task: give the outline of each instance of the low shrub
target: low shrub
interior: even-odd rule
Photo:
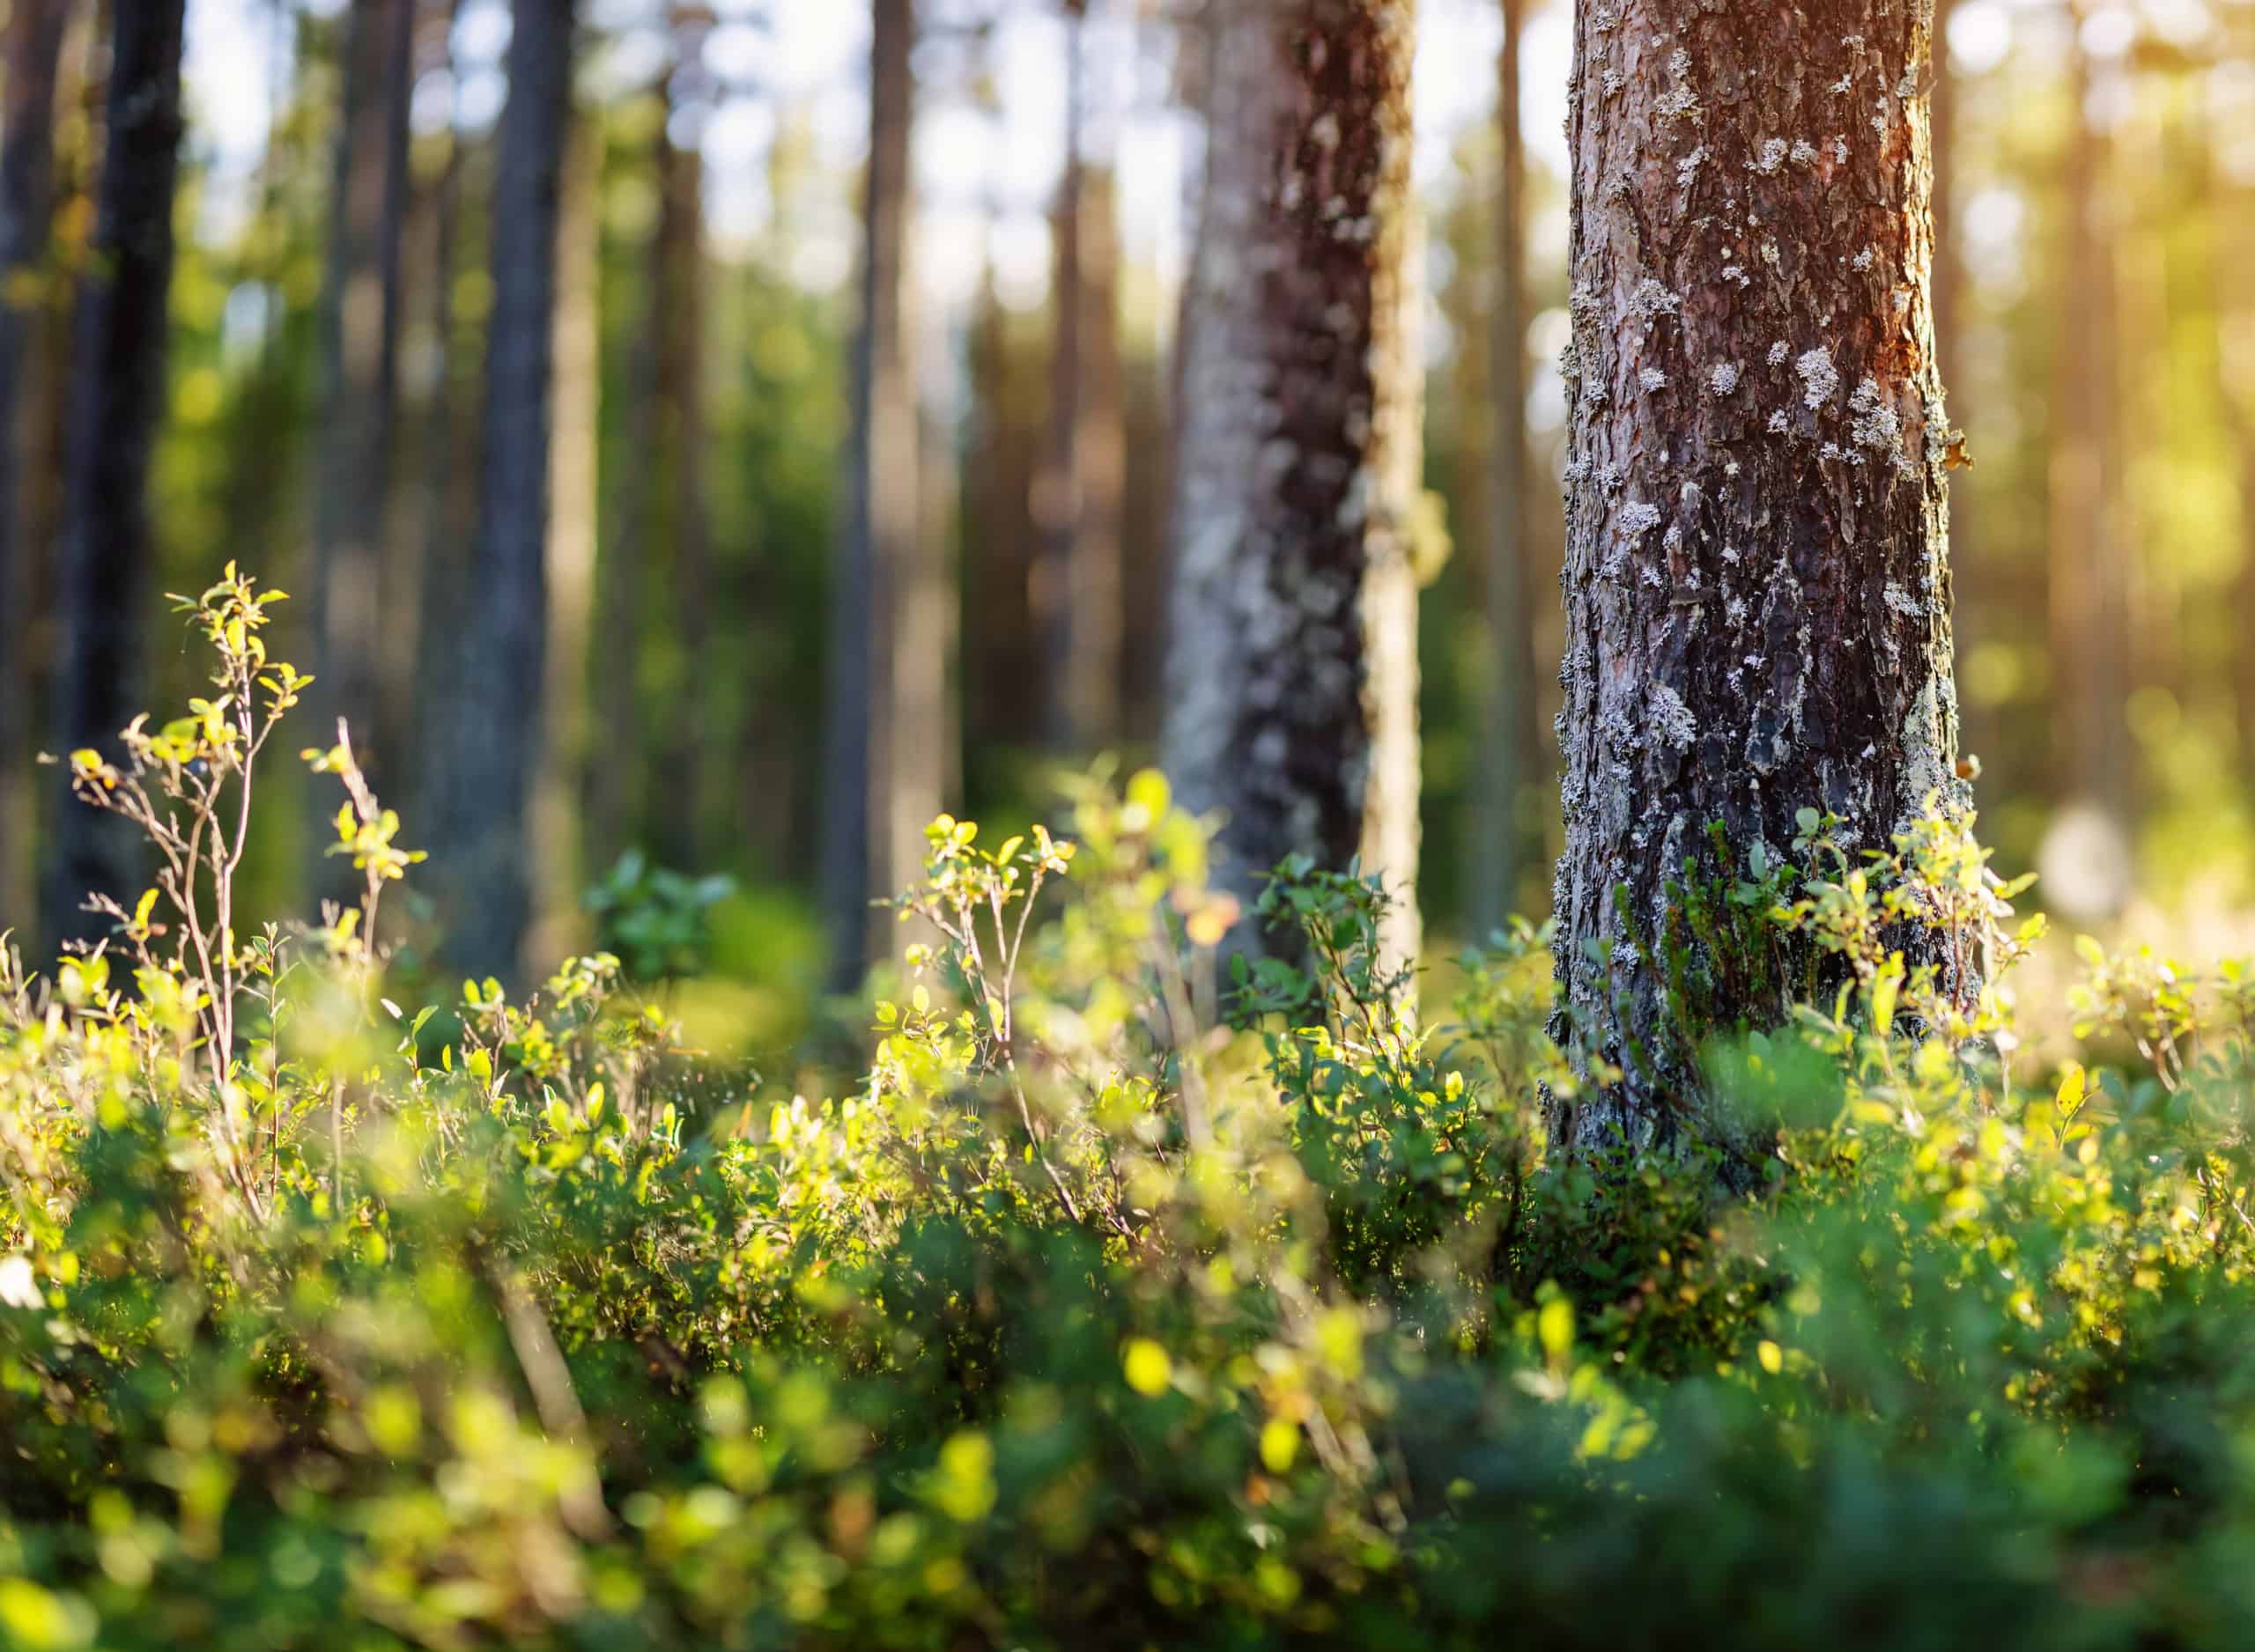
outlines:
[[[415,861],[341,741],[307,756],[344,789],[337,836],[363,894],[309,927],[248,926],[231,885],[261,752],[304,681],[263,654],[264,594],[234,572],[186,608],[216,656],[214,693],[158,732],[129,731],[123,766],[73,756],[78,791],[142,824],[163,871],[101,948],[35,979],[10,960],[0,989],[0,1643],[27,1648],[1665,1646],[2237,1646],[2255,1636],[2255,1233],[2244,1105],[2254,980],[2092,951],[2074,1013],[2116,1064],[2032,1074],[2014,1044],[2009,970],[2029,937],[1964,821],[1924,820],[1882,855],[1851,857],[1811,815],[1793,867],[1750,868],[1746,912],[1824,954],[1826,990],[1763,1025],[1702,1025],[1704,1082],[1761,1149],[1758,1186],[1727,1195],[1700,1155],[1589,1164],[1548,1154],[1546,1121],[1598,1074],[1553,1040],[1549,936],[1519,925],[1468,957],[1453,1014],[1425,1018],[1377,940],[1386,894],[1369,879],[1283,867],[1263,905],[1305,939],[1301,963],[1217,968],[1234,904],[1207,884],[1208,835],[1152,773],[1074,791],[1070,841],[1040,830],[988,847],[971,822],[935,822],[924,883],[903,898],[906,997],[874,1006],[869,1062],[828,1095],[743,1095],[716,1109],[680,1081],[673,1027],[606,954],[566,962],[532,999],[466,983],[449,1040],[385,996],[381,897]],[[1674,966],[1702,979],[1690,923]]]

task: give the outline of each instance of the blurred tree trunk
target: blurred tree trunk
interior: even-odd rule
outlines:
[[[2109,915],[2127,898],[2137,756],[2126,714],[2131,682],[2132,627],[2126,549],[2120,542],[2116,294],[2107,142],[2090,120],[2090,68],[2078,32],[2069,59],[2070,123],[2061,184],[2065,221],[2049,476],[2048,656],[2054,674],[2053,785],[2060,813],[2044,857],[2048,899],[2071,916],[2086,919]]]
[[[654,828],[662,858],[677,868],[700,866],[706,853],[712,801],[710,617],[713,601],[709,522],[704,480],[705,339],[703,175],[702,153],[693,142],[676,142],[665,123],[657,137],[658,214],[654,246],[653,334],[658,446],[647,459],[670,483],[667,522],[672,554],[669,583],[682,675],[664,734],[663,782]],[[675,63],[664,83],[668,122],[690,112],[684,83],[696,60],[699,36],[691,27],[678,41]]]
[[[42,548],[24,531],[29,523],[15,487],[29,420],[21,392],[30,372],[34,339],[49,307],[47,268],[53,208],[53,161],[55,82],[70,0],[12,0],[0,48],[4,56],[4,106],[0,106],[0,931],[30,917],[35,786],[29,768],[29,738],[37,680],[31,652],[31,616]]]
[[[1417,778],[1413,544],[1421,378],[1414,343],[1409,84],[1413,10],[1387,0],[1230,0],[1215,21],[1207,195],[1184,307],[1164,762],[1187,807],[1226,812],[1220,880],[1250,904],[1268,869],[1292,854],[1341,871],[1355,860],[1385,879],[1399,909],[1385,947],[1394,962],[1415,959]],[[1284,943],[1247,916],[1229,944],[1250,953]]]
[[[906,246],[913,87],[910,63],[915,27],[913,0],[873,0],[870,147],[864,186],[860,326],[854,353],[846,519],[828,607],[830,629],[826,675],[822,874],[832,987],[841,992],[857,987],[871,959],[877,918],[869,903],[890,881],[894,847],[891,833],[897,789],[889,784],[888,722],[905,663],[890,658],[903,572],[917,557],[917,417],[906,316]]]
[[[514,977],[529,912],[528,808],[541,734],[549,599],[546,577],[552,338],[560,188],[571,107],[574,0],[517,0],[507,56],[508,92],[499,127],[493,195],[491,262],[493,302],[487,342],[483,486],[451,704],[443,709],[438,733],[438,807],[432,822],[433,888],[440,901],[443,954],[455,969],[477,976]]]
[[[345,24],[342,65],[343,112],[336,131],[327,269],[319,320],[322,407],[314,488],[312,575],[308,597],[316,633],[312,726],[328,741],[340,715],[349,720],[364,763],[379,787],[386,783],[399,737],[395,719],[380,712],[380,604],[389,490],[402,302],[402,241],[408,188],[408,104],[412,84],[413,0],[352,0]],[[350,871],[325,857],[335,830],[321,810],[311,810],[307,821],[313,888],[340,896],[350,885]]]
[[[1741,966],[1682,933],[1668,886],[1705,859],[1709,826],[1720,822],[1736,859],[1761,844],[1773,860],[1789,854],[1800,808],[1831,810],[1857,846],[1879,847],[1933,795],[1959,808],[1944,476],[1949,439],[1933,348],[1928,76],[1931,11],[1912,0],[1819,0],[1748,31],[1735,15],[1670,7],[1665,49],[1604,6],[1581,10],[1570,92],[1572,218],[1564,749],[1566,850],[1559,867],[1557,965],[1564,1016],[1587,1029],[1622,1080],[1561,1109],[1551,1139],[1578,1156],[1706,1140],[1722,1148],[1733,1180],[1746,1167],[1729,1118],[1704,1103],[1683,1026],[1774,1018],[1782,1006]],[[1690,959],[1681,994],[1664,981],[1658,960],[1680,944]]]
[[[967,350],[972,398],[970,448],[966,468],[963,612],[978,617],[965,633],[966,754],[973,764],[974,795],[983,795],[995,779],[987,771],[1000,754],[1026,746],[1039,738],[1039,709],[1024,689],[1039,676],[1039,645],[1031,605],[1035,547],[1030,509],[1042,454],[1046,397],[1038,351],[1027,349],[1024,330],[998,297],[990,254],[972,310]]]
[[[1471,895],[1473,932],[1483,936],[1501,924],[1515,905],[1530,846],[1522,815],[1529,774],[1534,688],[1527,530],[1526,189],[1527,177],[1520,114],[1519,52],[1524,0],[1503,0],[1503,38],[1498,57],[1499,187],[1495,202],[1496,262],[1489,343],[1491,385],[1488,421],[1493,448],[1487,488],[1488,564],[1483,585],[1490,653],[1477,768],[1477,816]]]
[[[587,937],[579,897],[588,875],[581,808],[589,744],[588,682],[598,530],[602,345],[600,186],[603,169],[602,125],[592,120],[577,122],[569,137],[559,211],[550,476],[551,520],[547,551],[549,609],[543,734],[532,829],[538,911],[529,951],[540,968],[580,949]]]
[[[1068,51],[1065,158],[1053,224],[1054,254],[1049,440],[1035,488],[1031,512],[1043,544],[1036,579],[1045,655],[1043,719],[1046,745],[1058,753],[1083,752],[1117,739],[1120,728],[1121,449],[1115,211],[1109,169],[1088,164],[1088,85],[1086,0],[1067,0]]]
[[[153,439],[162,414],[167,358],[167,299],[174,260],[173,211],[182,120],[181,82],[184,0],[134,0],[114,10],[95,232],[78,301],[71,361],[73,387],[60,571],[61,652],[54,690],[53,748],[58,756],[85,747],[117,755],[116,734],[140,709],[144,620],[152,593],[152,557],[147,489]],[[131,903],[138,845],[118,815],[89,811],[57,785],[50,788],[57,800],[42,902],[46,941],[96,939],[107,926],[80,909],[86,894],[98,890]]]
[[[430,192],[429,324],[435,355],[418,461],[422,525],[412,697],[422,813],[435,808],[439,780],[433,757],[438,752],[465,619],[468,560],[460,549],[474,531],[477,397],[455,299],[462,273],[462,199],[469,146],[459,127],[452,42],[457,0],[440,0],[435,19],[448,87],[446,151]]]

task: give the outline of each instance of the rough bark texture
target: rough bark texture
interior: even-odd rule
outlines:
[[[1651,952],[1668,918],[1667,884],[1702,855],[1711,823],[1721,822],[1738,855],[1757,842],[1785,857],[1803,806],[1836,812],[1857,844],[1878,846],[1933,793],[1958,807],[1944,473],[1949,433],[1933,345],[1927,109],[1932,0],[1808,0],[1795,8],[1717,8],[1708,0],[1596,0],[1578,10],[1570,118],[1573,198],[1563,744],[1566,844],[1556,882],[1561,995],[1626,1076],[1557,1120],[1563,1147],[1579,1153],[1720,1132],[1699,1104]],[[1775,1005],[1721,1002],[1697,1007],[1723,1020],[1775,1014]],[[1611,970],[1590,955],[1592,942],[1614,945]]]
[[[1498,55],[1499,186],[1496,198],[1496,286],[1490,327],[1491,472],[1485,490],[1489,518],[1484,592],[1490,653],[1478,769],[1478,840],[1475,845],[1471,912],[1476,932],[1484,933],[1505,920],[1517,897],[1527,847],[1520,813],[1529,768],[1528,707],[1534,693],[1527,542],[1527,378],[1526,173],[1520,113],[1519,54],[1523,0],[1503,0],[1503,39]]]
[[[74,319],[72,401],[61,556],[62,646],[54,692],[52,746],[58,755],[88,746],[117,756],[117,733],[140,708],[139,670],[152,563],[146,487],[153,438],[163,407],[169,287],[174,261],[173,206],[182,122],[181,79],[184,0],[138,0],[115,7],[95,229]],[[47,941],[94,938],[107,926],[80,908],[87,894],[99,889],[129,903],[135,895],[136,843],[116,816],[87,810],[59,784],[42,903]]]
[[[0,930],[28,917],[29,847],[33,838],[28,751],[34,679],[30,647],[35,546],[26,533],[15,487],[25,421],[20,393],[31,365],[33,336],[48,306],[45,271],[53,207],[53,138],[55,80],[70,0],[14,0],[6,23],[0,129]]]
[[[529,911],[528,807],[540,740],[548,608],[545,560],[549,512],[551,358],[560,188],[569,117],[574,12],[573,0],[517,0],[507,60],[509,92],[500,122],[493,195],[492,269],[494,299],[487,345],[483,487],[456,681],[460,690],[441,723],[433,857],[446,955],[455,969],[478,975],[514,976]]]
[[[379,616],[397,375],[414,10],[411,0],[354,0],[346,18],[343,71],[343,114],[336,136],[326,280],[319,315],[322,406],[313,505],[314,538],[309,607],[316,629],[313,727],[332,730],[339,715],[347,719],[375,783],[384,785],[390,750],[379,731]],[[308,827],[314,888],[340,896],[351,882],[350,869],[325,855],[335,830],[315,810]]]
[[[1340,870],[1358,856],[1395,893],[1399,920],[1386,944],[1397,960],[1415,957],[1417,780],[1414,576],[1409,529],[1418,462],[1419,362],[1412,333],[1409,70],[1415,11],[1389,0],[1228,0],[1215,20],[1207,193],[1184,311],[1164,763],[1187,807],[1224,812],[1222,878],[1249,903],[1269,868],[1296,852]],[[1231,944],[1251,951],[1274,942],[1246,921]]]
[[[853,364],[853,431],[847,480],[847,513],[830,598],[824,763],[823,882],[832,986],[842,992],[857,986],[871,955],[874,931],[869,903],[890,858],[888,795],[881,722],[893,676],[880,642],[889,638],[896,574],[913,558],[918,534],[916,413],[906,323],[906,238],[914,19],[913,0],[873,0],[871,140],[864,188],[860,328]]]

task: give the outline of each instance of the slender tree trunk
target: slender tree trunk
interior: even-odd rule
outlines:
[[[538,968],[579,949],[586,938],[579,898],[587,874],[580,802],[588,754],[588,678],[598,532],[601,374],[599,191],[603,163],[601,126],[586,121],[570,136],[559,218],[550,473],[551,522],[547,548],[549,614],[543,731],[532,827],[538,916],[529,949]]]
[[[468,619],[457,660],[455,700],[440,723],[438,814],[433,823],[433,860],[449,962],[471,975],[514,976],[529,911],[528,810],[541,733],[550,594],[546,579],[551,371],[560,188],[571,107],[574,0],[517,0],[507,60],[509,92],[500,122],[493,195],[492,270],[494,301],[487,343],[483,492],[467,593]]]
[[[710,747],[710,618],[713,601],[709,522],[704,483],[705,325],[702,156],[694,144],[677,144],[662,129],[658,145],[659,205],[654,246],[653,336],[660,446],[651,459],[671,482],[668,512],[675,632],[683,673],[674,715],[667,720],[663,800],[654,830],[666,860],[684,868],[702,863],[710,824],[713,768]],[[684,69],[678,63],[666,83],[669,113],[683,107],[677,87]]]
[[[1493,450],[1487,496],[1489,515],[1486,616],[1492,654],[1482,714],[1472,903],[1475,932],[1483,935],[1503,922],[1516,901],[1528,846],[1521,816],[1531,755],[1527,734],[1534,689],[1527,523],[1527,380],[1526,171],[1520,114],[1519,54],[1523,0],[1503,0],[1503,39],[1498,58],[1499,189],[1495,202],[1497,259],[1489,343],[1491,384],[1489,419]]]
[[[1215,21],[1208,193],[1185,306],[1164,761],[1187,806],[1224,812],[1222,880],[1249,903],[1267,872],[1290,855],[1383,875],[1398,907],[1386,949],[1397,962],[1415,958],[1417,769],[1412,511],[1418,460],[1419,368],[1412,335],[1409,85],[1414,9],[1388,0],[1229,0]],[[1230,944],[1248,952],[1281,943],[1246,918]]]
[[[364,762],[381,785],[388,769],[379,713],[380,605],[395,413],[414,13],[413,0],[354,0],[347,17],[343,65],[344,109],[336,136],[327,275],[320,313],[322,407],[314,489],[311,611],[316,629],[313,726],[329,732],[340,715],[349,720]],[[350,875],[324,857],[335,830],[317,809],[308,818],[313,887],[341,895]]]
[[[436,358],[417,469],[420,478],[422,523],[413,700],[417,745],[425,756],[417,776],[424,815],[436,808],[439,778],[429,756],[440,749],[465,619],[468,564],[460,549],[474,526],[474,502],[465,481],[475,478],[476,407],[455,299],[462,266],[462,195],[469,153],[451,90],[447,119],[447,148],[431,193],[430,323]],[[448,85],[454,85],[453,33],[457,8],[455,0],[441,0],[438,18]]]
[[[1036,579],[1045,656],[1045,742],[1060,753],[1083,752],[1118,738],[1120,725],[1120,402],[1115,227],[1109,170],[1087,162],[1089,66],[1085,0],[1068,0],[1068,51],[1065,158],[1053,224],[1054,251],[1049,440],[1031,503],[1042,546]]]
[[[889,873],[889,789],[881,724],[894,675],[884,655],[898,571],[911,561],[917,536],[916,410],[906,319],[907,191],[913,88],[910,63],[915,26],[913,0],[873,0],[870,150],[864,188],[860,328],[853,361],[851,449],[846,486],[847,510],[829,604],[824,784],[823,880],[832,986],[842,992],[858,986],[872,955],[874,927],[869,903]]]
[[[78,303],[72,359],[74,380],[62,550],[62,652],[54,694],[53,742],[57,755],[88,747],[115,756],[117,733],[139,709],[141,647],[152,564],[147,485],[152,449],[162,408],[167,356],[167,299],[174,258],[173,209],[182,120],[181,82],[184,0],[133,0],[113,12],[105,143],[92,246]],[[105,926],[80,906],[90,891],[131,902],[137,847],[118,816],[86,810],[59,786],[42,904],[47,940],[94,940]]]
[[[4,106],[0,106],[0,931],[29,918],[33,791],[27,763],[36,682],[29,645],[37,546],[22,531],[26,523],[15,487],[27,422],[21,390],[28,375],[37,329],[50,309],[46,270],[53,208],[53,144],[55,82],[70,0],[13,0],[0,51],[4,56]]]
[[[2118,450],[2113,422],[2118,395],[2108,144],[2089,117],[2089,70],[2078,33],[2068,60],[2072,115],[2061,195],[2066,213],[2062,285],[2049,477],[2049,657],[2059,678],[2052,726],[2054,790],[2060,811],[2044,858],[2048,899],[2067,914],[2085,920],[2111,915],[2127,896],[2137,758],[2126,713],[2131,682],[2132,625],[2126,549],[2120,542]]]
[[[1879,847],[1932,796],[1958,808],[1944,473],[1949,431],[1933,349],[1929,136],[1930,6],[1922,0],[1827,0],[1751,17],[1686,2],[1652,9],[1580,8],[1571,86],[1573,399],[1569,436],[1564,739],[1566,848],[1557,870],[1558,967],[1564,1007],[1623,1078],[1563,1110],[1553,1139],[1571,1154],[1646,1149],[1682,1136],[1728,1143],[1729,1126],[1701,1101],[1678,1018],[1720,1025],[1777,1015],[1778,1001],[1674,928],[1668,891],[1719,822],[1736,855],[1788,856],[1800,808],[1831,810],[1856,844]],[[1674,1002],[1655,961],[1675,944],[1689,945],[1692,1002]]]

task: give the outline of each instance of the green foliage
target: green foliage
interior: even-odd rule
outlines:
[[[1696,1159],[1597,1167],[1550,1155],[1545,1110],[1587,1081],[1552,1041],[1549,937],[1521,924],[1467,960],[1455,1014],[1426,1025],[1377,949],[1382,889],[1288,866],[1261,902],[1303,948],[1246,972],[1224,1019],[1216,955],[1235,906],[1207,884],[1207,836],[1153,773],[1074,788],[1070,840],[1039,829],[988,847],[972,822],[934,822],[924,881],[897,903],[907,943],[899,997],[876,1005],[867,1064],[828,1090],[700,1100],[669,1019],[611,953],[569,962],[529,1001],[466,983],[448,1043],[386,996],[378,902],[414,862],[341,741],[311,759],[345,786],[337,843],[366,880],[356,908],[243,940],[214,896],[248,811],[256,756],[298,680],[256,641],[267,597],[234,576],[188,606],[220,664],[212,696],[76,783],[191,859],[49,980],[0,970],[0,1644],[35,1648],[1749,1645],[2234,1646],[2255,1629],[2255,1365],[2244,1349],[2255,1246],[2245,1110],[2252,977],[2091,950],[2075,1004],[2092,1060],[2039,1076],[2015,1048],[2008,972],[2030,936],[1963,821],[1926,818],[1883,852],[1852,856],[1811,815],[1793,870],[1685,885],[1684,949],[1725,934],[1820,961],[1821,999],[1786,990],[1774,1021],[1704,1023],[1704,1085],[1740,1109],[1771,1169],[1753,1195],[1727,1198]]]
[[[631,979],[654,981],[697,973],[705,965],[710,947],[709,912],[734,892],[734,881],[721,874],[693,878],[650,863],[640,850],[630,850],[583,896],[583,903],[597,918],[599,945],[622,957]]]

